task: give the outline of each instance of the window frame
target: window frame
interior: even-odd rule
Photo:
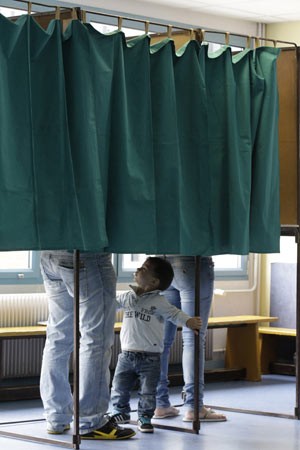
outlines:
[[[19,285],[28,284],[42,284],[43,282],[40,270],[40,251],[31,251],[31,269],[0,269],[0,284],[4,285],[9,284]],[[249,280],[248,265],[249,255],[241,255],[241,263],[239,268],[215,268],[215,280],[229,281],[234,280]],[[128,283],[133,282],[133,274],[135,269],[131,268],[127,270],[124,270],[123,263],[123,254],[112,254],[112,262],[117,275],[117,283]]]
[[[12,284],[17,285],[22,284],[42,284],[43,282],[40,270],[40,251],[34,251],[28,250],[31,254],[31,268],[27,269],[0,269],[0,284]]]
[[[228,281],[233,280],[249,280],[248,265],[249,255],[237,255],[241,257],[241,263],[239,268],[215,268],[215,279],[216,281],[220,280],[224,281],[224,280]],[[115,268],[117,275],[118,283],[127,283],[133,281],[133,275],[134,269],[131,268],[125,271],[122,262],[122,254],[115,254]]]

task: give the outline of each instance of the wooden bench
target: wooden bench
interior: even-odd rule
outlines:
[[[262,345],[262,331],[259,335],[259,324],[266,322],[273,322],[279,319],[277,317],[250,315],[209,317],[208,329],[227,328],[227,334],[225,358],[225,369],[237,369],[246,368],[246,379],[250,381],[257,381],[261,380],[261,351],[265,351],[264,349],[266,344]],[[46,335],[46,325],[37,325],[35,326],[11,327],[0,328],[0,353],[2,349],[2,341],[5,339],[15,339],[40,337]],[[120,332],[122,324],[121,322],[115,322],[115,334]],[[264,329],[260,326],[260,330]]]
[[[34,326],[28,326],[6,327],[0,327],[0,356],[2,355],[3,349],[3,341],[10,339],[28,339],[44,337],[46,336],[46,327],[43,325],[38,325]],[[2,369],[0,366],[0,380],[2,379],[3,375]]]
[[[7,327],[0,327],[0,357],[2,362],[3,346],[3,341],[13,339],[34,339],[44,337],[45,339],[46,333],[46,327],[41,325],[35,326],[29,326]],[[22,384],[22,385],[15,387],[10,385],[6,387],[1,385],[0,390],[0,401],[6,401],[23,399],[32,398],[39,398],[39,389],[38,385],[34,386],[30,386]],[[0,383],[3,379],[3,369],[1,364],[0,366]]]
[[[208,328],[227,328],[227,335],[225,355],[225,369],[242,368],[246,368],[246,380],[251,381],[261,381],[261,360],[260,355],[259,330],[259,324],[267,322],[273,322],[279,319],[276,317],[252,315],[242,315],[240,316],[216,317],[211,317],[209,320]]]
[[[46,327],[43,325],[38,325],[34,326],[29,326],[7,327],[1,327],[0,330],[0,341],[4,339],[11,339],[31,337],[38,337],[45,336],[46,334]]]
[[[293,357],[296,350],[296,329],[268,326],[270,327],[259,327],[260,352],[261,356],[261,369],[263,374],[272,373],[271,366],[284,360],[287,362],[282,364],[286,366],[286,374],[295,374],[295,370],[293,361]]]
[[[261,381],[261,361],[260,354],[259,329],[259,324],[266,322],[273,322],[279,319],[276,317],[252,315],[242,315],[238,316],[209,317],[208,328],[210,329],[227,328],[227,335],[225,357],[225,369],[237,369],[246,368],[246,379],[250,381]],[[120,332],[122,324],[120,321],[115,324],[115,332]]]

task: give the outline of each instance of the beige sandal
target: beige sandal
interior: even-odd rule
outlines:
[[[220,422],[227,421],[227,417],[225,415],[217,413],[210,408],[203,407],[200,412],[199,415],[199,421],[202,422]],[[184,422],[193,422],[194,420],[194,412],[192,411],[187,411],[183,419]]]

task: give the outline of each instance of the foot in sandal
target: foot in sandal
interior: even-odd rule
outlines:
[[[170,407],[158,407],[155,409],[153,419],[158,419],[169,418],[178,416],[180,412],[179,409],[176,408],[172,406],[168,406]]]
[[[225,415],[217,413],[210,408],[207,408],[203,406],[200,412],[199,413],[199,421],[202,422],[220,422],[227,421],[227,417]],[[187,410],[183,419],[184,422],[190,422],[194,421],[194,411],[192,410]]]

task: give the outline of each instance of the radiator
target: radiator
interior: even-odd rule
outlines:
[[[40,338],[16,339],[2,340],[1,365],[1,378],[18,378],[38,376],[40,373],[43,350],[45,339]],[[47,297],[45,293],[28,293],[24,294],[0,294],[0,327],[27,326],[36,325],[38,321],[47,321],[48,313]]]
[[[29,338],[27,339],[16,339],[4,340],[2,344],[1,361],[0,378],[18,378],[39,376],[41,367],[42,356],[44,344],[44,338]],[[19,326],[28,326],[37,324],[37,322],[47,320],[48,312],[47,297],[45,293],[32,293],[28,294],[0,294],[0,327]],[[177,364],[182,362],[182,340],[181,331],[178,331],[172,346],[170,354],[170,364]],[[115,335],[110,366],[112,370],[115,368],[118,356],[121,350],[119,335]],[[213,336],[212,334],[213,330],[208,330],[206,341],[206,359],[212,359],[213,347],[212,342]],[[116,321],[122,321],[122,311],[118,311],[116,317]]]
[[[2,327],[25,326],[36,325],[38,321],[43,321],[47,320],[48,312],[47,297],[45,293],[28,293],[24,294],[0,294],[0,326]]]
[[[176,336],[171,348],[170,355],[170,364],[180,363],[182,359],[182,333],[179,329],[176,334]],[[206,340],[205,355],[205,360],[212,360],[213,358],[213,330],[207,330]]]
[[[1,367],[1,379],[14,378],[34,377],[39,376],[41,368],[42,357],[45,340],[44,338],[34,338],[24,339],[7,340],[2,342]]]
[[[205,357],[206,360],[212,360],[213,358],[213,331],[212,329],[208,329],[207,331],[206,338]]]

